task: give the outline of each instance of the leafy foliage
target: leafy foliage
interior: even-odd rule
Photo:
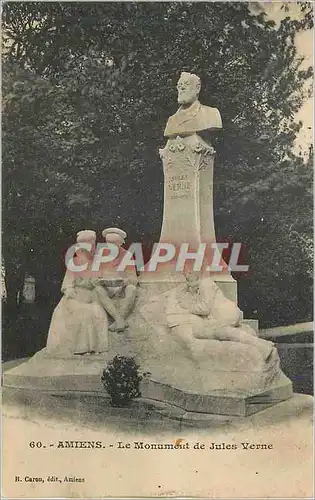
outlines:
[[[308,165],[292,154],[292,146],[302,124],[294,121],[295,114],[310,94],[309,83],[312,71],[304,68],[302,57],[298,57],[295,41],[298,32],[311,27],[311,4],[301,2],[301,20],[291,19],[289,13],[277,27],[261,9],[255,14],[246,3],[200,2],[8,2],[3,9],[4,54],[3,81],[4,258],[9,289],[14,279],[14,269],[26,270],[36,276],[38,284],[42,282],[41,294],[46,290],[45,283],[59,281],[63,272],[62,256],[67,245],[72,244],[75,232],[85,227],[100,230],[107,225],[124,226],[131,241],[141,241],[149,245],[158,240],[162,215],[163,173],[157,152],[163,143],[162,133],[167,119],[176,109],[175,83],[181,70],[195,71],[203,82],[200,101],[219,108],[223,118],[223,133],[216,138],[217,160],[214,183],[215,216],[218,238],[246,243],[254,279],[240,279],[240,300],[249,315],[265,302],[267,293],[263,292],[262,275],[274,287],[270,293],[278,310],[282,308],[280,277],[287,283],[296,272],[287,270],[280,258],[272,269],[265,269],[264,247],[276,245],[287,255],[291,231],[302,234],[294,250],[294,260],[308,262],[302,242],[311,238],[312,216],[310,159]],[[292,289],[296,320],[305,318],[300,299]],[[259,308],[260,321],[269,322],[271,311]],[[287,322],[287,315],[274,316],[271,321]],[[261,230],[265,245],[261,246]]]
[[[132,357],[116,356],[109,362],[106,368],[103,372],[101,379],[105,389],[111,398],[111,406],[125,406],[134,398],[141,396],[139,385],[143,377],[138,372],[139,366]]]

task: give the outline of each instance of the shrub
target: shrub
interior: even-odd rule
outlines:
[[[101,380],[105,389],[111,398],[110,403],[113,406],[127,406],[128,404],[133,398],[141,396],[139,385],[142,378],[138,371],[139,366],[132,357],[119,356],[115,356],[112,361],[109,362],[102,375]]]

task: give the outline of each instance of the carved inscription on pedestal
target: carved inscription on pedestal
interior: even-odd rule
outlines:
[[[174,199],[181,198],[179,199],[188,198],[191,193],[191,183],[188,179],[188,175],[174,175],[170,178],[169,183],[169,190],[171,194],[171,199]]]
[[[214,149],[196,134],[184,137],[178,137],[169,139],[164,149],[159,151],[163,162],[164,176],[164,211],[161,241],[175,242],[179,244],[185,242],[195,245],[202,241],[205,231],[210,230],[206,240],[215,240],[212,221],[213,217],[212,200],[212,182]],[[201,176],[205,185],[201,188],[200,183]],[[200,198],[201,196],[204,206],[200,207]],[[204,224],[200,217],[208,219]]]

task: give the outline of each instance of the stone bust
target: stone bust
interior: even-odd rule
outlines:
[[[182,72],[177,84],[178,96],[178,103],[180,106],[177,112],[169,118],[164,133],[164,137],[169,137],[181,135],[188,135],[199,132],[206,131],[217,130],[222,129],[222,123],[220,114],[217,108],[206,106],[201,104],[198,99],[201,86],[200,78],[196,75],[191,73]]]

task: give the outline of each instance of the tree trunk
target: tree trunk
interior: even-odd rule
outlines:
[[[6,298],[7,306],[9,310],[16,310],[19,305],[18,297],[20,292],[23,288],[25,276],[25,271],[24,266],[14,266],[9,264],[5,266],[5,278],[6,294]]]

